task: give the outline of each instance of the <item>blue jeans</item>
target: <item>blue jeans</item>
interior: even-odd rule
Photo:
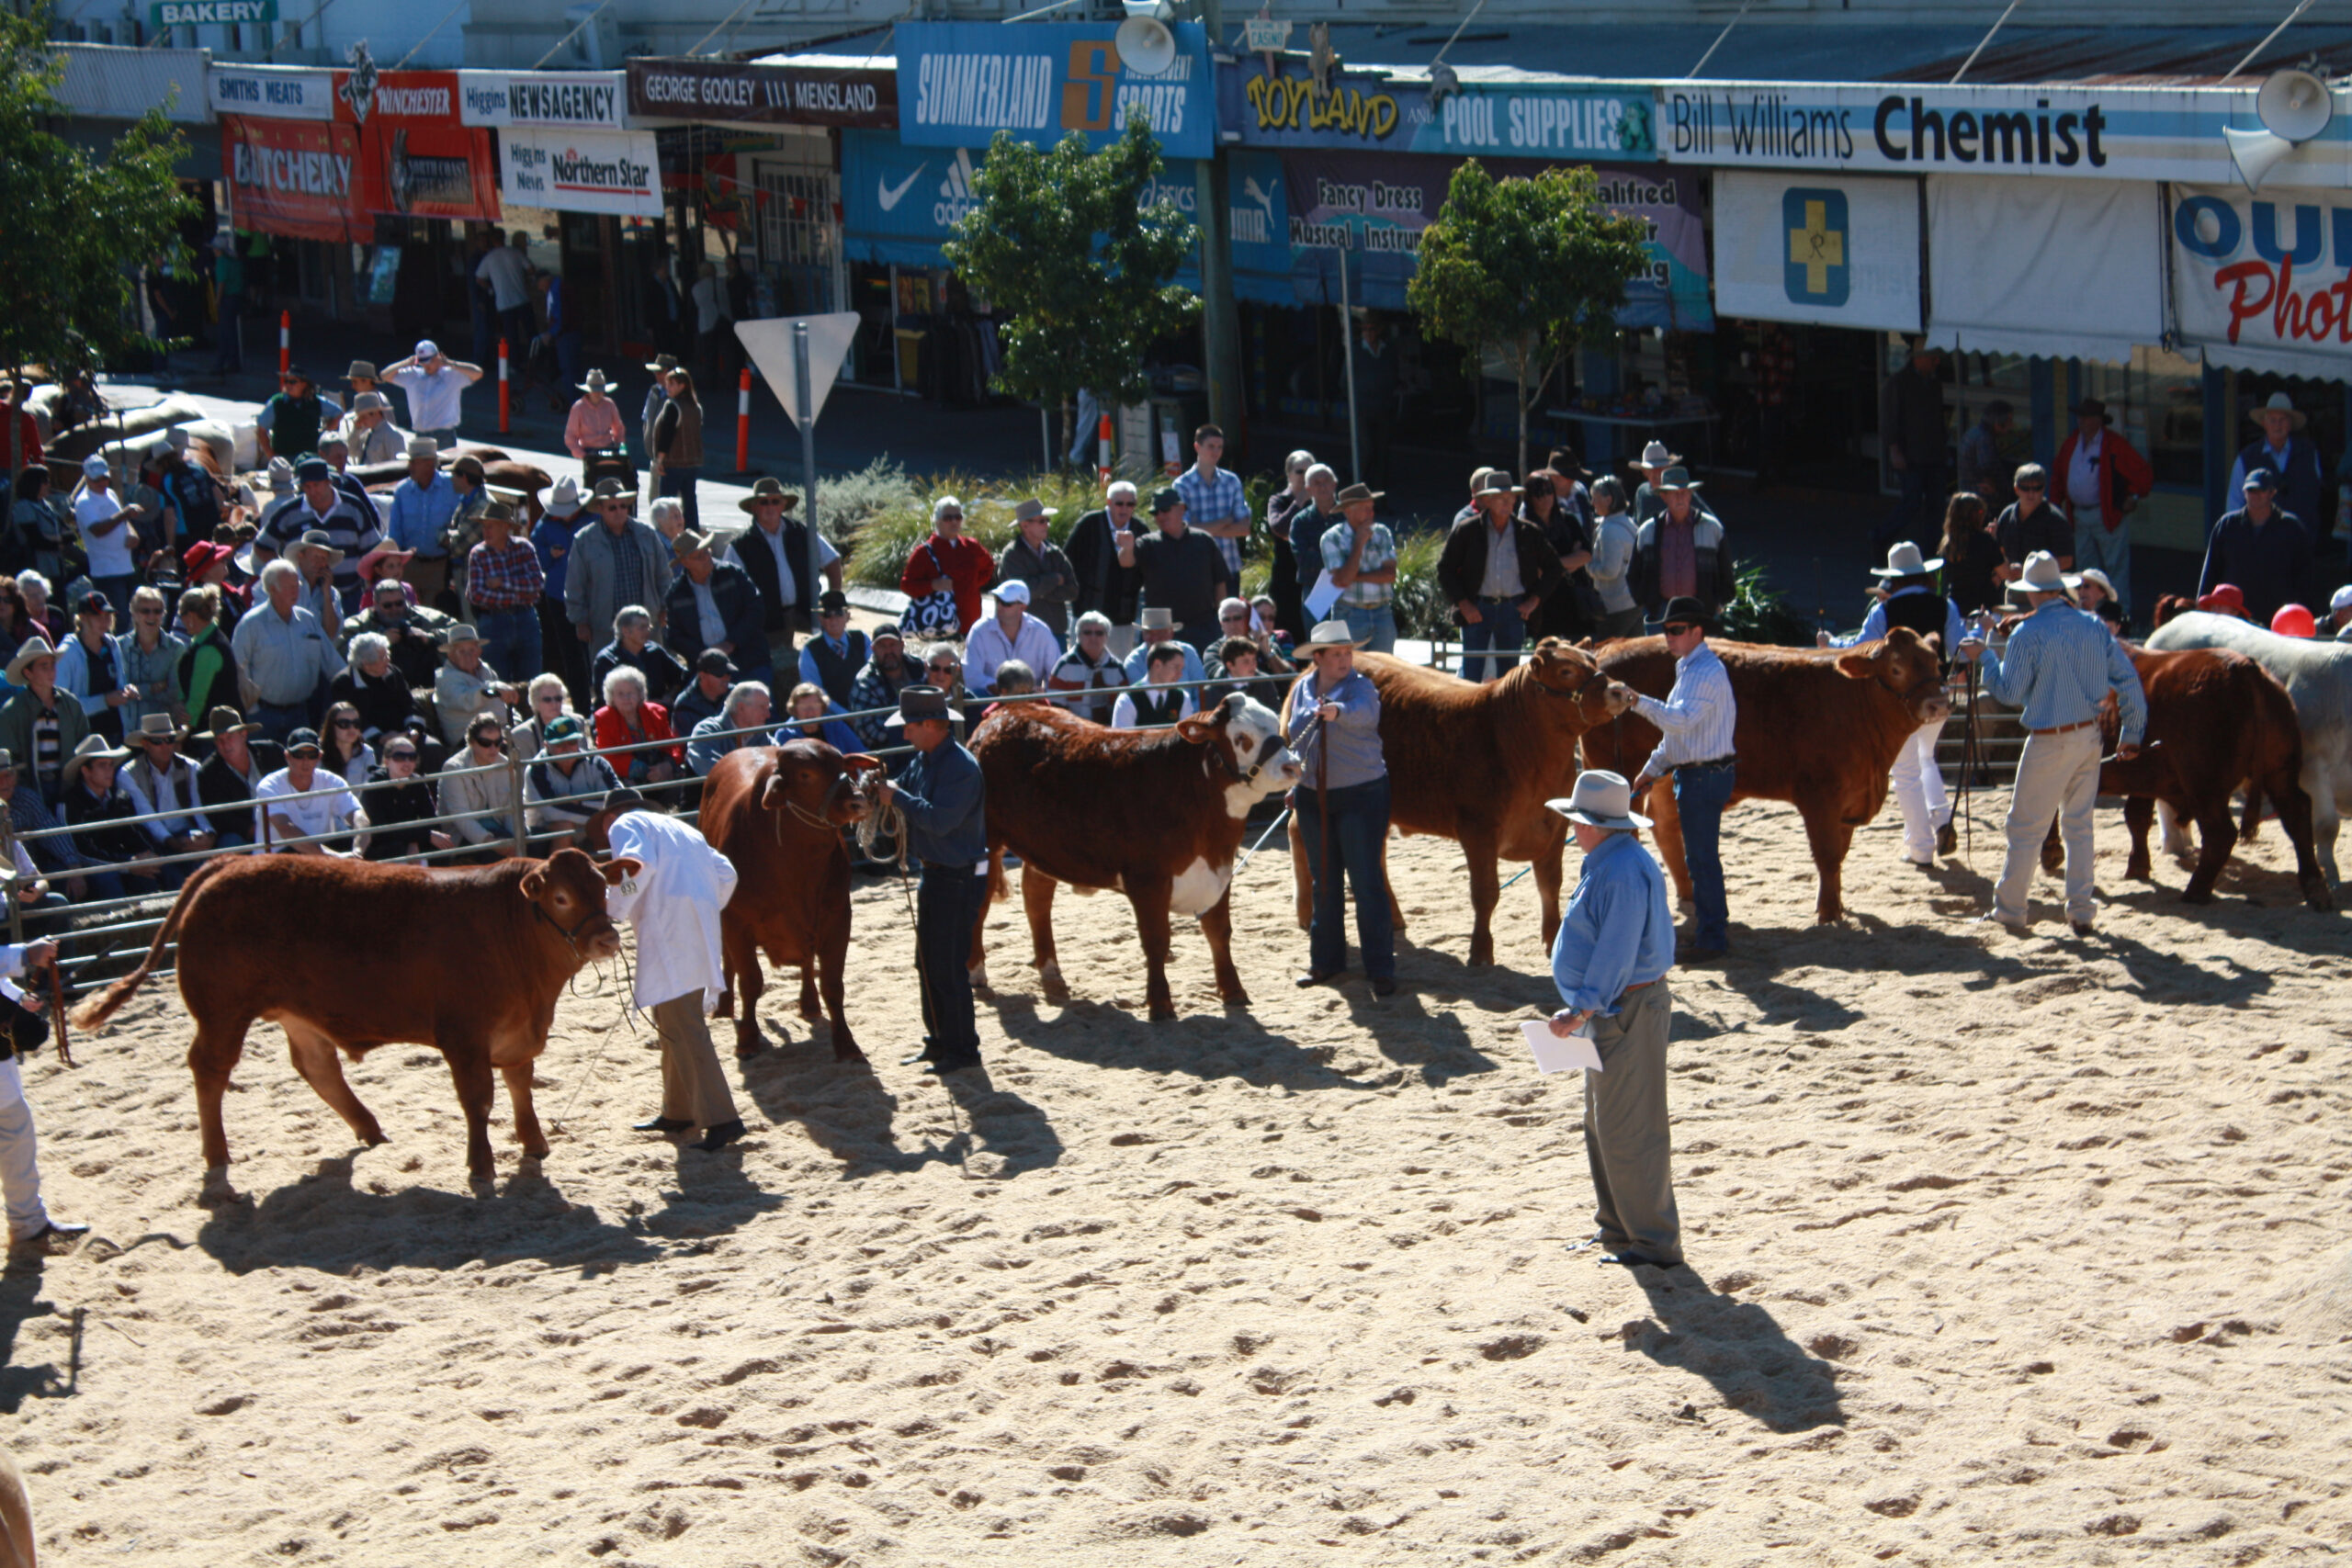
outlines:
[[[1369,607],[1343,604],[1338,608],[1349,627],[1351,638],[1364,643],[1367,651],[1393,654],[1396,639],[1396,626],[1392,605]]]
[[[266,739],[283,744],[289,734],[298,728],[315,727],[316,719],[308,703],[282,705],[257,702],[249,715]]]
[[[1369,783],[1329,790],[1329,835],[1340,866],[1327,868],[1324,860],[1325,824],[1312,781],[1298,785],[1295,795],[1299,825],[1306,850],[1315,895],[1310,930],[1310,968],[1318,975],[1335,974],[1346,968],[1346,893],[1353,890],[1357,933],[1367,977],[1377,980],[1395,976],[1393,926],[1381,856],[1390,820],[1390,784],[1385,776]]]
[[[1694,946],[1697,951],[1720,951],[1727,945],[1727,904],[1719,844],[1721,818],[1736,786],[1736,767],[1728,764],[1707,768],[1679,768],[1673,773],[1674,795],[1684,837],[1685,856],[1696,907]]]
[[[1478,623],[1464,626],[1463,634],[1464,658],[1461,671],[1464,679],[1478,682],[1492,680],[1518,666],[1518,651],[1524,644],[1525,626],[1515,598],[1479,598],[1475,602],[1482,618]],[[1501,656],[1481,660],[1470,656],[1489,649],[1499,650]]]
[[[979,1048],[968,968],[974,923],[987,894],[988,877],[975,874],[970,865],[926,865],[920,874],[917,916],[918,960],[925,1056],[946,1066],[967,1066],[978,1061]]]
[[[2131,525],[2128,518],[2110,532],[2098,514],[2086,513],[2087,520],[2077,522],[2075,532],[2074,572],[2095,569],[2103,570],[2114,585],[2119,606],[2128,615],[2131,602]]]
[[[130,618],[130,599],[138,581],[135,573],[118,576],[92,577],[93,588],[105,594],[114,609],[119,624],[128,626]]]
[[[522,686],[540,672],[542,632],[538,616],[535,608],[511,610],[475,610],[475,624],[482,641],[484,657],[492,669],[503,679]]]
[[[1951,493],[1951,470],[1940,464],[1930,466],[1913,462],[1900,473],[1900,495],[1894,511],[1881,527],[1874,542],[1884,547],[1905,538],[1920,545],[1923,551],[1930,551],[1941,536],[1942,512]]]
[[[660,496],[675,497],[681,500],[686,529],[699,532],[698,508],[695,491],[701,470],[700,466],[689,467],[665,466],[661,479]]]

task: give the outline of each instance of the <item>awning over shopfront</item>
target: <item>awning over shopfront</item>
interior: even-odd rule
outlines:
[[[2352,197],[2309,192],[2248,193],[2241,188],[2174,186],[2169,189],[2173,303],[2183,348],[2202,353],[2210,364],[2342,381],[2352,356]]]
[[[1713,175],[1717,307],[1727,317],[1917,333],[1921,329],[1919,187],[1915,180],[1727,172]]]
[[[1928,341],[1944,348],[2128,363],[2133,348],[2163,342],[2162,243],[2159,187],[2148,183],[2108,181],[2042,182],[1962,175],[1934,175],[1927,181],[1931,312]]]
[[[142,48],[71,43],[58,47],[65,67],[58,91],[59,98],[74,115],[107,119],[138,119],[151,108],[162,108],[167,119],[183,124],[208,123],[215,118],[207,95],[208,51],[202,50]]]

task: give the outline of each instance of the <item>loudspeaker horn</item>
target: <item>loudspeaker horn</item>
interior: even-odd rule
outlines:
[[[1137,75],[1157,76],[1168,70],[1177,60],[1177,44],[1171,30],[1161,21],[1149,17],[1132,16],[1118,25],[1114,43],[1124,67]]]
[[[2258,191],[2262,180],[2274,166],[2295,150],[2296,143],[2266,130],[2224,128],[2222,132],[2242,179],[2250,192]]]
[[[2267,130],[2293,144],[2316,138],[2331,122],[2333,112],[2332,96],[2325,80],[2313,72],[2297,67],[2272,73],[2258,91],[2256,107],[2257,117]]]

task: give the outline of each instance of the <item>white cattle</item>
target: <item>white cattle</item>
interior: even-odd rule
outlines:
[[[2340,819],[2352,809],[2352,644],[2285,637],[2230,616],[2191,611],[2165,623],[2147,638],[2146,647],[2159,650],[2209,648],[2231,649],[2253,660],[2282,683],[2295,707],[2302,741],[2301,784],[2312,800],[2315,854],[2332,889],[2341,885],[2334,849]]]

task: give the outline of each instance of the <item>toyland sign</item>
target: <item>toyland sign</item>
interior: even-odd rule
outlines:
[[[2352,197],[2299,193],[2273,199],[2229,187],[2175,187],[2171,194],[2175,308],[2181,339],[2217,364],[2303,375],[2341,376],[2352,337]]]

